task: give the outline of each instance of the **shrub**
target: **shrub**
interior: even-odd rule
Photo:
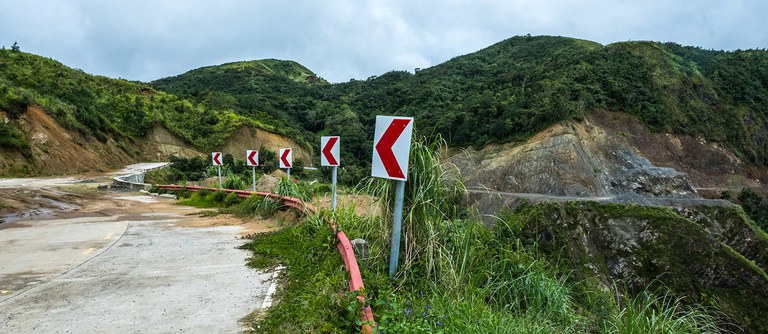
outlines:
[[[223,190],[216,190],[211,196],[211,200],[220,203],[224,203],[225,198],[227,197],[229,193]]]
[[[242,201],[242,197],[241,199],[237,194],[233,193],[229,193],[224,199],[224,204],[227,206],[232,206]]]

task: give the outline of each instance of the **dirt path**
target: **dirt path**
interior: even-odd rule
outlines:
[[[175,205],[176,200],[139,194],[97,190],[100,180],[66,179],[0,180],[0,217],[6,221],[0,224],[0,310],[0,333],[57,332],[87,333],[100,332],[197,332],[214,333],[239,332],[243,330],[239,320],[259,308],[266,297],[272,274],[251,269],[244,265],[249,253],[236,248],[244,243],[240,236],[274,229],[275,222],[257,220],[243,221],[227,215],[207,216],[198,209]]]

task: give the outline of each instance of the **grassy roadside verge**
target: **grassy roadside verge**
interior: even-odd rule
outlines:
[[[684,300],[664,294],[656,295],[656,290],[630,294],[620,288],[602,289],[593,280],[575,282],[569,279],[569,268],[539,252],[538,245],[526,241],[523,228],[528,220],[524,212],[506,212],[492,228],[485,227],[470,211],[460,208],[462,186],[449,178],[437,162],[440,142],[430,144],[416,144],[412,152],[412,168],[406,195],[406,208],[399,273],[392,279],[387,274],[391,217],[358,217],[352,207],[343,208],[333,215],[335,221],[351,239],[362,238],[368,242],[368,256],[359,260],[366,288],[363,292],[376,317],[377,331],[381,333],[657,333],[718,333],[717,321],[702,307],[685,305]],[[358,302],[347,291],[347,277],[335,248],[332,234],[326,223],[316,217],[308,217],[304,223],[286,226],[281,230],[257,236],[242,248],[254,251],[248,264],[264,270],[283,263],[287,268],[281,278],[283,287],[277,295],[278,302],[253,322],[252,329],[254,333],[346,333],[359,331]],[[377,196],[387,208],[392,190],[386,182],[372,181],[366,191]],[[267,207],[254,202],[253,207]]]

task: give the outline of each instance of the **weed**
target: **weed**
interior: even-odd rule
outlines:
[[[235,205],[241,202],[243,200],[237,194],[233,193],[229,193],[224,199],[224,205],[228,207]]]
[[[243,176],[239,174],[235,174],[229,171],[228,170],[225,181],[223,183],[223,188],[230,189],[242,190],[247,188],[248,184]]]
[[[281,263],[285,264],[286,269],[281,276],[284,286],[278,290],[277,299],[282,300],[268,310],[266,315],[258,322],[252,325],[253,332],[260,333],[344,333],[351,332],[355,327],[349,323],[346,307],[348,303],[346,272],[339,270],[343,265],[337,253],[330,229],[325,224],[311,224],[287,227],[278,231],[256,235],[253,241],[242,247],[253,251],[253,255],[248,264],[262,268],[269,268]],[[307,219],[320,219],[315,216]]]
[[[255,215],[259,215],[263,218],[268,218],[274,216],[283,206],[280,200],[276,200],[270,197],[266,197],[259,195],[252,195],[252,196],[232,207],[227,211],[239,217],[250,217]]]
[[[614,313],[609,321],[603,329],[605,333],[715,333],[720,332],[715,318],[708,314],[705,309],[686,306],[682,303],[682,298],[675,298],[668,294],[658,296],[645,291],[634,297],[619,297],[623,307],[617,309],[618,312]]]

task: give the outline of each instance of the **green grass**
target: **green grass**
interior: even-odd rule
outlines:
[[[269,269],[279,264],[287,266],[278,280],[282,283],[278,292],[277,303],[252,326],[252,333],[353,333],[355,326],[355,314],[347,308],[357,305],[346,291],[348,286],[346,273],[342,270],[343,266],[334,244],[331,229],[314,217],[310,217],[311,222],[283,228],[279,231],[256,235],[253,240],[242,247],[253,252],[253,257],[249,259],[249,264],[261,269]]]
[[[467,211],[457,209],[462,188],[437,163],[442,141],[426,143],[422,140],[412,147],[408,187],[420,187],[419,191],[407,190],[399,271],[393,279],[388,276],[389,233],[390,217],[357,217],[353,208],[341,208],[331,216],[350,239],[363,238],[368,242],[369,257],[358,259],[366,288],[362,293],[374,310],[379,333],[575,333],[592,332],[615,333],[643,333],[644,329],[656,333],[697,332],[717,332],[716,321],[703,310],[684,306],[683,301],[663,295],[657,297],[647,291],[635,298],[627,291],[605,293],[593,282],[571,282],[559,264],[539,253],[537,245],[526,245],[523,227],[529,217],[511,211],[503,213],[494,227],[488,228]],[[250,264],[265,268],[280,263],[287,265],[286,289],[280,293],[278,305],[264,314],[256,332],[280,333],[287,332],[356,332],[360,325],[356,320],[356,311],[361,306],[346,293],[347,276],[339,265],[328,265],[339,257],[332,249],[333,241],[325,223],[311,216],[304,225],[287,228],[269,235],[259,237],[245,247],[255,252]],[[370,181],[364,191],[375,194],[389,207],[392,190],[386,182]],[[650,211],[661,219],[669,213]]]
[[[622,297],[622,307],[619,312],[613,314],[603,330],[604,333],[635,334],[646,333],[716,333],[721,330],[717,327],[717,322],[713,316],[709,315],[705,309],[687,306],[682,303],[682,299],[666,295],[658,296],[647,292],[643,292],[634,298]]]
[[[220,190],[213,192],[206,190],[202,191],[194,192],[189,198],[183,199],[178,202],[179,205],[186,205],[195,207],[200,208],[223,208],[228,206],[225,202],[226,197],[227,199],[228,193]]]
[[[243,201],[238,204],[233,206],[225,211],[239,217],[251,217],[258,215],[264,219],[272,217],[279,211],[284,208],[281,201],[273,199],[272,198],[258,195],[253,195],[244,201]]]

